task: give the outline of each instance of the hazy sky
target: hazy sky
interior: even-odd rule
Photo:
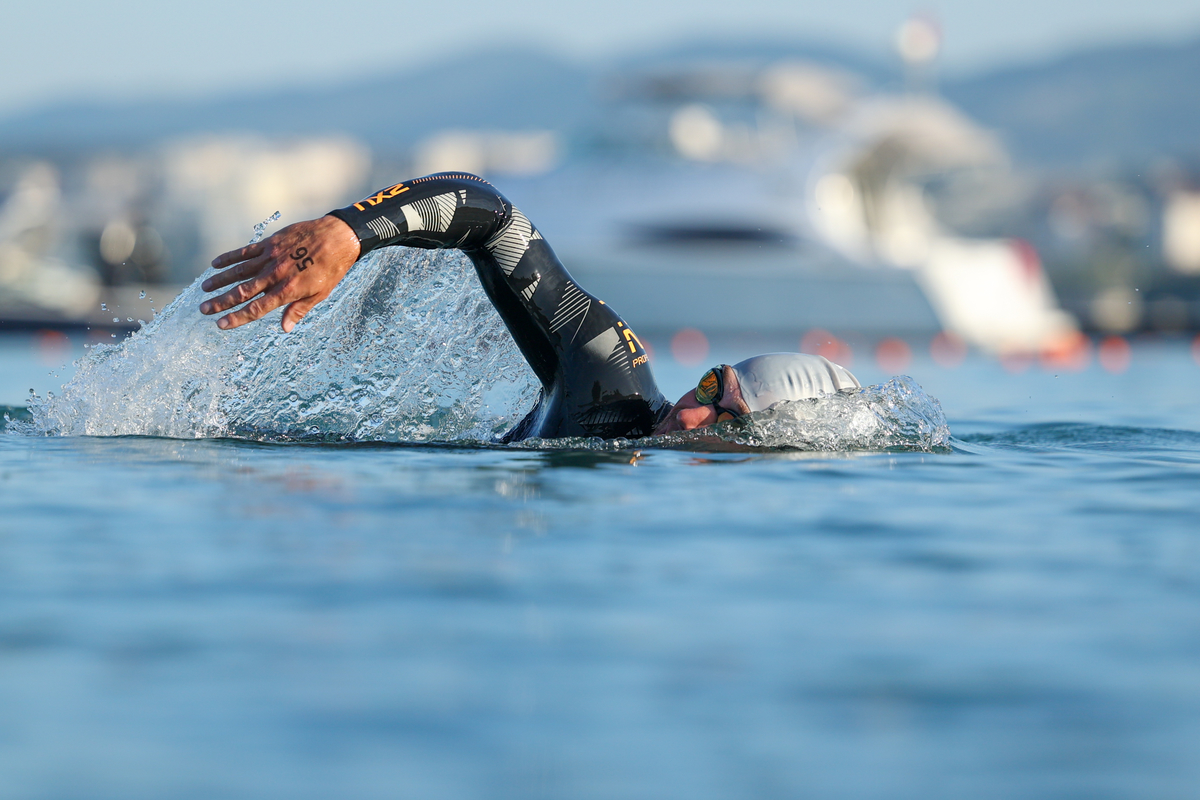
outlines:
[[[533,44],[579,59],[601,58],[691,36],[762,33],[826,39],[888,53],[896,26],[915,11],[931,12],[941,22],[945,40],[943,66],[949,72],[978,70],[1000,62],[1040,58],[1092,43],[1136,39],[1177,39],[1200,35],[1199,0],[1001,0],[945,0],[941,2],[753,0],[609,0],[591,3],[549,2],[542,0],[407,2],[375,0],[322,4],[299,0],[198,0],[189,5],[141,0],[35,2],[6,0],[0,30],[0,115],[69,97],[98,99],[219,92],[230,88],[340,79],[353,74],[378,73],[431,58],[451,58],[458,48],[491,44]]]

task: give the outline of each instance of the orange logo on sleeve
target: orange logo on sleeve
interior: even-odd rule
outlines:
[[[354,207],[360,211],[365,211],[364,203],[369,206],[375,206],[387,199],[393,198],[410,189],[402,183],[397,184],[382,190],[376,194],[361,201],[354,203]]]

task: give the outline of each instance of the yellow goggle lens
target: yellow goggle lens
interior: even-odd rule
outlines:
[[[717,394],[720,389],[720,383],[718,378],[714,369],[710,369],[702,377],[699,382],[695,391],[696,401],[704,405],[712,404],[717,397]]]

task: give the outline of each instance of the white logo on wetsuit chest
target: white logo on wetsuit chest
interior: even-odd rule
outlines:
[[[588,359],[597,362],[603,361],[612,367],[619,369],[627,375],[631,374],[631,365],[620,333],[614,328],[607,328],[583,345],[582,350]]]

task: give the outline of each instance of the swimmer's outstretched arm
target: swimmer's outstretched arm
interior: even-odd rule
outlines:
[[[394,185],[345,208],[333,211],[324,217],[288,226],[260,243],[225,253],[213,260],[212,266],[225,270],[205,281],[201,288],[209,292],[240,282],[232,289],[201,304],[201,313],[213,315],[247,304],[217,320],[221,329],[230,329],[258,319],[286,304],[281,327],[288,332],[318,303],[326,298],[359,258],[374,249],[394,245],[427,248],[456,248],[471,254],[490,297],[496,302],[492,278],[508,281],[513,265],[506,266],[495,254],[515,253],[513,240],[519,239],[526,247],[533,233],[529,225],[515,227],[511,236],[497,236],[518,214],[490,183],[467,173],[441,173]],[[514,316],[530,317],[531,309],[515,307],[501,300],[498,309],[512,330]],[[545,357],[533,357],[540,364]]]
[[[450,171],[392,185],[320,219],[290,225],[261,243],[219,255],[212,264],[222,271],[203,282],[205,292],[236,286],[200,304],[202,314],[224,314],[217,323],[223,330],[241,326],[287,304],[281,324],[288,333],[316,304],[325,299],[358,259],[374,249],[394,246],[460,250],[471,260],[482,287],[543,387],[543,400],[510,435],[519,438],[532,435],[640,436],[648,434],[669,406],[653,380],[645,351],[633,331],[612,309],[577,285],[532,222],[481,177]]]
[[[300,222],[286,227],[261,242],[221,254],[212,261],[213,268],[224,269],[201,284],[204,291],[211,291],[239,282],[234,288],[201,304],[200,311],[207,315],[218,314],[245,303],[243,307],[218,319],[217,325],[223,329],[232,329],[258,319],[280,306],[288,305],[282,317],[282,329],[288,333],[317,304],[326,298],[359,258],[360,241],[350,226],[336,217],[328,215],[318,219]]]

